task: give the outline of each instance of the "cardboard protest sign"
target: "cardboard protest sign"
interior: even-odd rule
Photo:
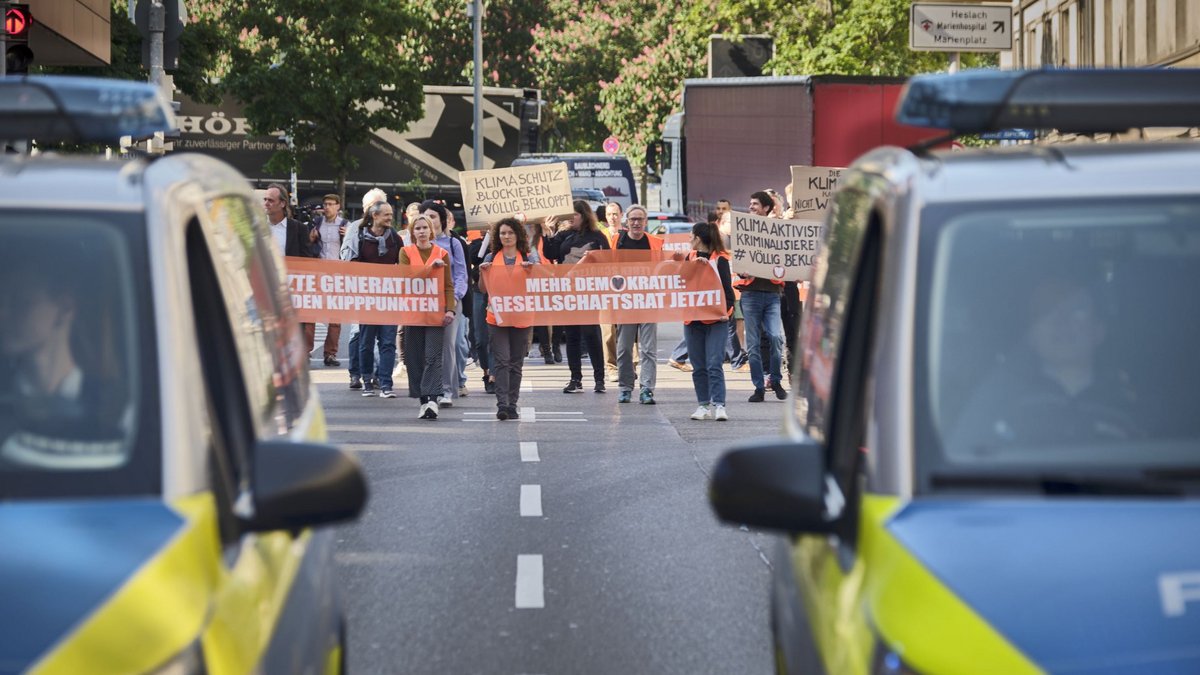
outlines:
[[[286,261],[291,299],[299,320],[308,323],[357,323],[371,325],[409,325],[440,326],[445,312],[442,283],[444,271],[440,268],[358,263],[287,256]]]
[[[794,218],[816,220],[823,220],[829,209],[833,192],[837,189],[843,168],[796,165],[791,167],[792,185],[792,209]]]
[[[534,265],[529,268],[496,264],[482,272],[489,297],[489,306],[499,325],[580,325],[673,322],[697,320],[719,320],[726,315],[724,291],[714,268],[707,260],[673,260],[671,254],[646,251],[604,251],[592,251],[577,265]]]
[[[811,281],[812,271],[824,225],[818,220],[770,218],[732,211],[732,273],[784,281]]]
[[[559,162],[498,169],[460,172],[459,177],[468,227],[484,227],[502,218],[513,216],[525,220],[572,213],[573,200],[566,163]]]

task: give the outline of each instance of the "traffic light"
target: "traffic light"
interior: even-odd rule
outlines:
[[[28,44],[29,35],[33,20],[28,4],[10,4],[5,11],[4,23],[7,45],[5,57],[6,61],[6,74],[26,74],[33,60],[33,53]]]

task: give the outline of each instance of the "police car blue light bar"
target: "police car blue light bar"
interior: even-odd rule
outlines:
[[[897,109],[896,120],[903,124],[946,129],[957,134],[996,132],[1015,129],[1040,130],[1056,129],[1063,132],[1084,133],[1119,132],[1135,128],[1160,127],[1190,127],[1200,125],[1200,69],[1064,70],[1008,71],[985,70],[960,73],[915,76],[907,84]]]
[[[60,76],[0,77],[0,135],[7,139],[37,140],[44,142],[116,143],[126,135],[135,141],[153,137],[157,133],[170,134],[175,131],[174,114],[169,104],[156,86],[143,82],[96,78]]]

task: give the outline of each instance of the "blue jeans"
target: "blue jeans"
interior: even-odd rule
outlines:
[[[477,291],[473,295],[473,312],[471,320],[473,324],[476,342],[477,362],[485,374],[489,373],[491,364],[490,351],[490,343],[488,325],[486,321],[486,315],[488,296],[484,293]]]
[[[671,352],[670,359],[680,363],[688,361],[689,355],[689,348],[687,344],[686,331],[686,324],[685,327],[685,336]]]
[[[351,328],[348,348],[349,350],[349,361],[348,368],[349,374],[352,379],[361,377],[361,368],[359,356],[359,343],[361,332],[359,324],[352,324]]]
[[[392,373],[395,365],[397,326],[393,325],[384,326],[370,325],[362,325],[359,334],[359,358],[361,370],[366,375],[374,370],[380,389],[393,389]],[[375,366],[374,349],[378,340],[379,356],[378,367]]]
[[[728,332],[726,322],[707,324],[693,322],[684,326],[684,334],[690,361],[693,367],[692,378],[698,403],[705,404],[724,405],[726,401],[726,392],[723,365]]]
[[[466,372],[467,363],[470,357],[470,348],[468,340],[468,319],[463,313],[457,320],[457,335],[456,339],[457,353],[457,361],[458,383],[459,387],[465,386],[467,382]]]
[[[752,383],[756,389],[764,389],[764,371],[761,350],[762,334],[767,336],[770,347],[769,373],[773,382],[782,383],[781,360],[783,341],[783,330],[781,316],[781,297],[780,293],[748,290],[742,293],[741,304],[745,325],[746,337]]]

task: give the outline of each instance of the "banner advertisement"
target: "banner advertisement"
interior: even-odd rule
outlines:
[[[793,218],[823,221],[829,209],[833,193],[837,187],[844,168],[795,165],[791,167],[792,187],[792,212]]]
[[[287,256],[286,263],[290,293],[299,321],[306,323],[339,323],[343,324],[441,326],[444,313],[443,268],[372,264]]]
[[[566,162],[557,162],[498,169],[460,172],[459,179],[468,226],[475,228],[485,227],[502,218],[513,216],[523,221],[555,215],[564,215],[572,213],[573,200]]]
[[[810,281],[823,228],[822,221],[806,219],[782,219],[758,216],[735,211],[731,213],[732,223],[732,273],[784,281]]]
[[[534,265],[528,268],[495,264],[482,272],[489,296],[489,306],[499,325],[577,325],[675,322],[697,320],[718,320],[725,316],[724,292],[714,268],[705,260],[678,260],[669,252],[603,250],[590,252],[576,265]]]

